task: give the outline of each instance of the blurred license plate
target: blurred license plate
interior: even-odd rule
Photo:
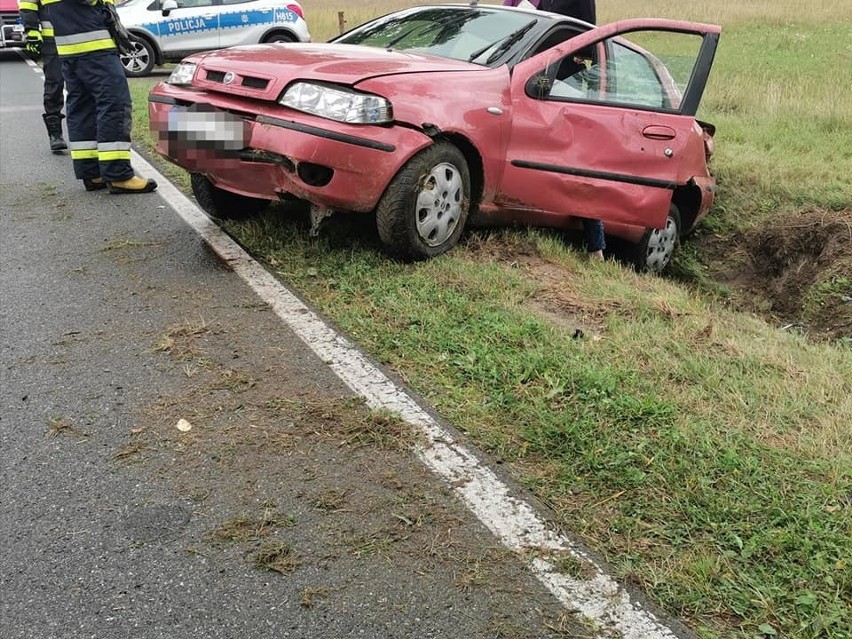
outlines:
[[[189,148],[203,148],[230,151],[237,151],[245,147],[246,133],[246,124],[240,117],[202,105],[194,105],[190,107],[175,106],[169,113],[168,122],[168,136],[170,140],[177,141]]]
[[[14,24],[11,31],[16,32],[23,33],[24,30],[23,25],[18,24]]]

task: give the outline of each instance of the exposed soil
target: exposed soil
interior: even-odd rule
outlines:
[[[833,340],[852,337],[852,209],[840,212],[812,211],[777,220],[769,227],[756,227],[738,238],[707,235],[687,240],[697,243],[711,279],[727,288],[732,306],[738,310],[754,313],[787,330],[797,330],[816,340]],[[529,303],[533,309],[564,327],[596,332],[618,303],[611,300],[590,306],[589,300],[581,300],[562,284],[573,276],[571,270],[543,259],[531,241],[509,235],[485,233],[469,236],[465,247],[485,260],[495,261],[526,270],[542,286]]]
[[[480,260],[496,262],[525,271],[538,285],[537,292],[525,303],[530,309],[567,330],[593,334],[602,332],[606,318],[612,311],[617,310],[618,302],[613,300],[596,300],[582,299],[572,287],[564,285],[576,275],[571,269],[543,258],[532,241],[523,237],[509,234],[485,232],[467,237],[466,248]]]
[[[712,235],[699,240],[711,277],[729,288],[735,308],[760,314],[784,327],[801,331],[816,339],[835,339],[852,337],[852,209],[840,212],[812,211],[776,220],[769,226],[756,227],[738,238],[720,238]]]

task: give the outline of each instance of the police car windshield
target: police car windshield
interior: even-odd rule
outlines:
[[[427,7],[388,15],[366,24],[333,40],[334,43],[362,45],[429,54],[468,62],[474,52],[490,49],[490,45],[499,43],[529,23],[530,15],[526,13],[479,7]],[[492,64],[496,60],[488,59],[487,64]]]

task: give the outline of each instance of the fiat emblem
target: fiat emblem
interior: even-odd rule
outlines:
[[[224,84],[232,84],[235,78],[235,74],[232,72],[228,72],[224,75],[223,80]]]

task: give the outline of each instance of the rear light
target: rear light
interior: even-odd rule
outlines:
[[[303,10],[301,6],[297,4],[288,4],[287,9],[297,14],[300,18],[304,19],[304,15]]]

